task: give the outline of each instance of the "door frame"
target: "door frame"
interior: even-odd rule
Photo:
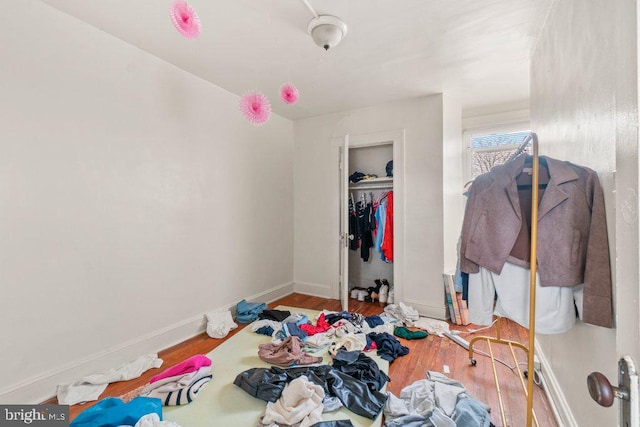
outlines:
[[[404,289],[403,282],[405,267],[405,199],[404,195],[405,175],[405,128],[385,131],[360,134],[348,134],[348,149],[360,148],[391,144],[393,152],[393,191],[394,201],[393,205],[394,211],[394,276],[393,280],[394,290],[394,301],[404,301]],[[348,209],[348,206],[344,206],[342,190],[340,196],[340,215],[344,214],[342,209]],[[344,247],[342,239],[338,238],[338,256],[342,257],[343,252],[339,249]],[[340,280],[336,280],[337,287],[334,291],[334,295],[341,296]],[[334,144],[339,145],[343,144],[344,137],[334,138]],[[348,183],[340,182],[340,189],[348,187]],[[348,287],[348,276],[345,283]],[[342,259],[338,265],[342,266]],[[339,276],[342,271],[338,271]],[[338,172],[340,172],[338,163]]]

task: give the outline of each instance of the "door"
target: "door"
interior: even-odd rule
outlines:
[[[348,268],[349,260],[349,244],[353,236],[349,234],[349,192],[348,188],[349,182],[349,135],[345,134],[340,151],[340,160],[339,164],[340,180],[340,222],[339,251],[340,262],[339,263],[340,268],[339,279],[339,291],[342,308],[343,311],[348,311],[349,286],[348,284],[349,272]]]

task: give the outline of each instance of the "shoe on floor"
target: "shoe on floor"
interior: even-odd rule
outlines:
[[[388,299],[388,296],[389,288],[387,285],[383,285],[380,287],[379,296],[379,302],[384,303],[386,303]]]

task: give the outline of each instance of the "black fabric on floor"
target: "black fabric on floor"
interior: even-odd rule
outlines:
[[[371,338],[376,344],[378,350],[377,353],[380,357],[392,363],[397,357],[405,355],[409,353],[409,348],[402,346],[397,338],[387,333],[368,333],[367,337]]]
[[[376,362],[365,354],[359,351],[353,351],[349,352],[341,348],[333,359],[333,367],[365,383],[373,390],[380,390],[390,378],[380,369]]]
[[[315,424],[310,427],[353,427],[353,423],[349,420],[339,420],[335,421],[323,421]]]
[[[271,320],[281,322],[291,315],[290,311],[277,310],[273,309],[274,310],[264,310],[258,314],[258,318],[262,320]]]
[[[367,384],[340,371],[329,365],[318,365],[320,366],[302,367],[284,369],[274,366],[269,369],[263,368],[252,368],[241,373],[235,378],[234,383],[252,396],[270,402],[275,402],[280,396],[287,383],[303,375],[310,381],[323,387],[328,395],[337,397],[347,409],[357,414],[374,420],[382,410],[387,400],[387,395],[376,390],[371,390]]]

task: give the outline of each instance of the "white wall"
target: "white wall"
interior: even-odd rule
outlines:
[[[586,378],[591,371],[600,371],[606,374],[613,384],[617,384],[617,351],[623,341],[637,354],[637,330],[638,260],[637,199],[628,195],[637,195],[637,134],[636,47],[635,0],[622,0],[611,3],[592,0],[563,0],[555,2],[532,57],[531,107],[531,127],[539,136],[541,154],[589,167],[597,171],[604,189],[616,298],[615,310],[617,331],[578,323],[572,330],[562,335],[537,337],[547,361],[553,388],[567,400],[561,409],[564,424],[581,426],[616,425],[616,408],[602,408],[590,399],[586,385]],[[620,334],[625,329],[633,334]]]
[[[457,99],[444,95],[443,100],[443,217],[444,266],[443,271],[455,270],[458,259],[457,252],[457,244],[460,234],[463,220],[465,204],[464,188],[464,171],[466,166],[462,150],[462,118],[461,105]]]
[[[56,384],[110,368],[148,351],[159,350],[198,332],[205,311],[235,303],[246,296],[267,297],[292,290],[293,252],[293,123],[276,115],[263,127],[252,127],[239,115],[237,97],[35,0],[24,0],[13,3],[10,14],[0,14],[0,113],[0,301],[2,349],[0,353],[0,402],[36,402],[54,395]]]
[[[298,291],[337,298],[339,214],[339,186],[338,165],[339,153],[337,145],[332,143],[332,137],[342,137],[345,133],[360,134],[405,129],[405,231],[404,300],[424,313],[445,318],[442,280],[443,260],[443,170],[443,96],[435,95],[296,121],[294,127],[295,142],[294,153],[294,280]]]

